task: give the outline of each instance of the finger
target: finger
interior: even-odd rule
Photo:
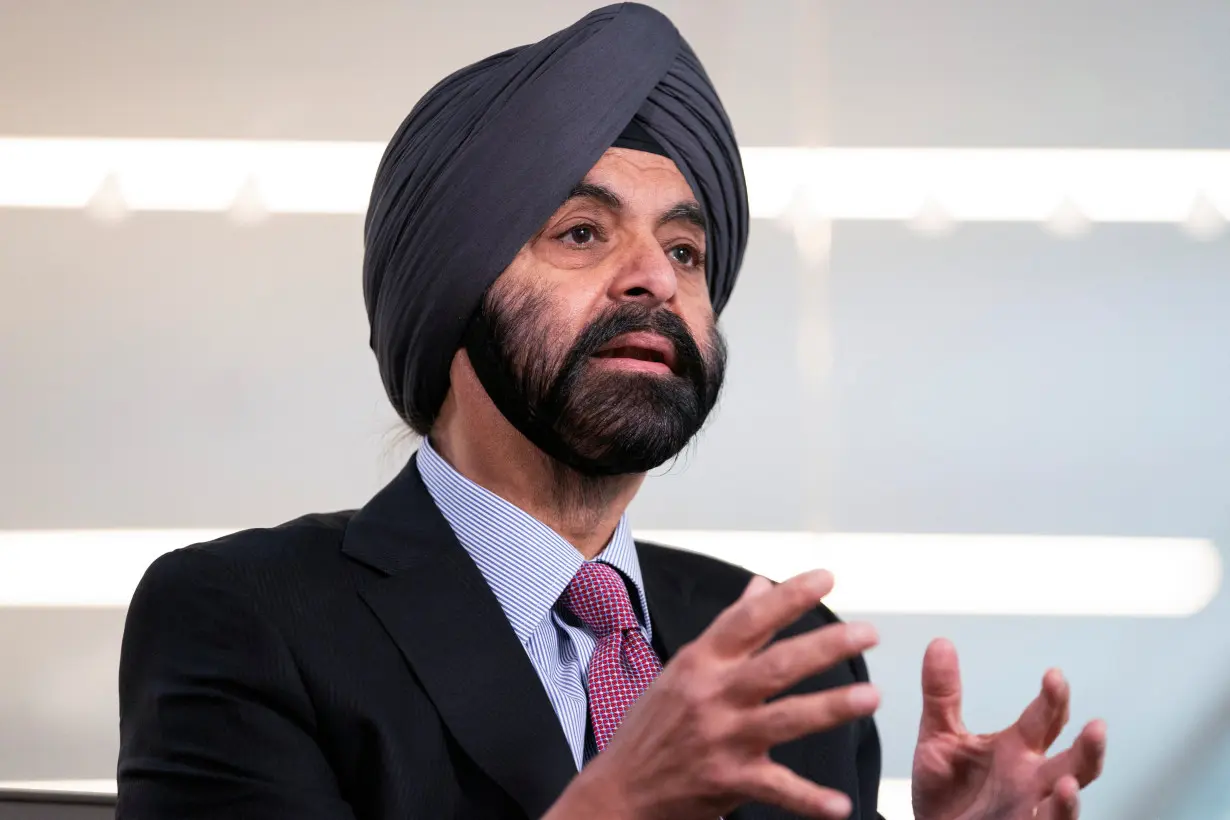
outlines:
[[[1026,745],[1037,752],[1045,752],[1054,742],[1066,724],[1069,716],[1070,688],[1059,669],[1051,669],[1044,675],[1040,693],[1024,710],[1016,725]]]
[[[755,703],[790,688],[802,680],[845,661],[874,646],[878,641],[876,630],[869,623],[830,624],[793,637],[777,641],[747,660],[731,680],[731,692],[740,702]]]
[[[833,586],[833,576],[825,570],[815,570],[797,576],[756,594],[745,595],[720,613],[698,640],[709,643],[718,653],[729,655],[744,654],[760,648],[777,632],[795,621],[809,610],[816,607]]]
[[[851,799],[842,792],[820,786],[796,774],[784,766],[765,759],[762,763],[756,764],[748,770],[739,791],[753,801],[780,807],[792,814],[825,820],[843,820],[848,817],[852,809]]]
[[[961,684],[958,658],[955,647],[947,639],[936,639],[928,646],[924,658],[922,672],[922,715],[920,723],[920,737],[942,733],[959,733],[964,731],[961,715]]]
[[[1079,786],[1077,780],[1069,775],[1060,779],[1054,790],[1039,806],[1036,815],[1036,820],[1076,820],[1079,816]]]
[[[802,737],[836,728],[853,720],[873,714],[880,702],[879,692],[871,683],[861,683],[813,693],[782,698],[763,705],[752,711],[748,717],[748,730],[765,749]]]
[[[1084,727],[1071,747],[1047,760],[1040,769],[1040,775],[1045,783],[1056,783],[1065,776],[1072,776],[1081,788],[1085,787],[1100,775],[1103,766],[1106,748],[1106,724],[1097,719]]]
[[[754,575],[737,600],[741,601],[747,598],[754,597],[772,587],[772,582],[763,576]]]

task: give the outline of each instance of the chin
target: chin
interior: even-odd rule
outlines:
[[[587,457],[628,463],[627,473],[641,473],[665,463],[680,453],[699,429],[704,420],[695,401],[687,401],[690,389],[683,394],[685,400],[681,402],[681,391],[665,389],[671,380],[680,381],[677,377],[639,374],[621,374],[617,380],[603,380],[605,389],[582,391],[560,420],[559,431],[575,451]]]

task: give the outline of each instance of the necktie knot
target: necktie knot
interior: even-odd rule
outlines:
[[[639,627],[623,577],[612,567],[602,562],[585,562],[578,571],[563,594],[563,604],[600,640],[612,633]]]
[[[585,562],[561,596],[562,603],[585,625],[597,640],[589,664],[587,684],[591,723],[597,750],[602,751],[621,722],[627,709],[645,690],[661,670],[660,660],[641,632],[624,579],[612,566],[598,562]]]

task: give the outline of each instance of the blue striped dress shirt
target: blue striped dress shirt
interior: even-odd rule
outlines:
[[[560,605],[558,600],[584,562],[583,557],[568,541],[524,511],[459,474],[425,439],[418,450],[417,467],[429,493],[487,582],[541,680],[579,768],[597,752],[588,720],[587,682],[588,666],[596,644],[594,636]],[[620,572],[628,586],[645,640],[651,642],[652,634],[637,551],[625,516],[621,518],[611,540],[596,559],[610,565]]]

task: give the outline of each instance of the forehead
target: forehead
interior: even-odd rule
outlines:
[[[662,155],[625,148],[612,147],[608,149],[584,177],[584,182],[604,185],[624,199],[644,199],[647,204],[655,202],[667,202],[672,205],[682,201],[696,200],[695,195],[681,172],[670,158]]]

